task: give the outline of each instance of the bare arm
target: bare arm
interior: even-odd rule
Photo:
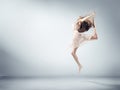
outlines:
[[[82,22],[85,21],[87,19],[95,16],[95,12],[91,13],[90,15],[88,15],[85,17],[81,19],[78,20]]]

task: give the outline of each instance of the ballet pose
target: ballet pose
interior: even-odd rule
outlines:
[[[98,39],[96,29],[94,22],[95,12],[91,13],[91,14],[84,17],[79,16],[79,17],[76,22],[74,26],[73,37],[72,48],[72,52],[71,53],[78,66],[79,70],[80,71],[82,67],[81,63],[80,63],[77,54],[76,56],[76,52],[79,47],[83,42],[93,40],[97,40]],[[88,31],[92,26],[93,28],[93,33],[89,35],[84,33],[84,32]]]

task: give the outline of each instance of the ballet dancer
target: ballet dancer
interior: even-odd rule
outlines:
[[[80,63],[77,54],[76,56],[76,52],[79,47],[83,42],[93,40],[97,40],[98,38],[95,25],[94,21],[95,13],[95,12],[92,13],[88,15],[83,17],[81,16],[79,16],[79,17],[75,23],[73,33],[72,49],[71,55],[72,55],[78,66],[79,71],[79,73],[82,67],[81,63]],[[89,30],[91,28],[93,27],[93,33],[91,34],[85,34],[85,32]]]

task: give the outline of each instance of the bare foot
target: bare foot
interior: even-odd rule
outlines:
[[[82,65],[78,65],[79,71],[80,72],[82,68]]]

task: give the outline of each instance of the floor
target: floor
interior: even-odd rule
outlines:
[[[0,90],[120,90],[120,78],[103,78],[105,77],[99,78],[84,78],[74,77],[70,78],[72,77],[66,78],[67,77],[57,78],[58,77],[54,78],[33,78],[29,77],[31,78],[0,78]]]

